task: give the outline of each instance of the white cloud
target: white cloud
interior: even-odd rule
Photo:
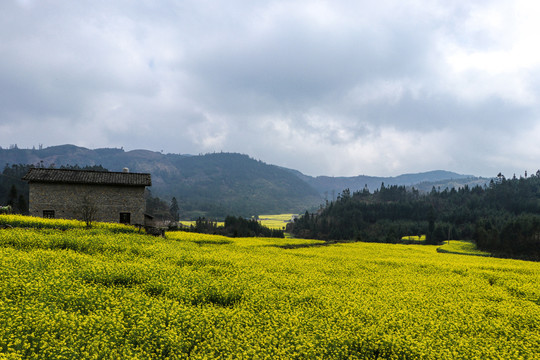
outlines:
[[[445,60],[447,73],[443,79],[449,84],[456,96],[474,102],[490,97],[498,97],[507,101],[521,105],[537,105],[538,100],[535,77],[540,69],[540,51],[536,45],[536,35],[540,30],[540,25],[537,20],[540,13],[540,6],[534,2],[526,1],[511,2],[501,1],[486,4],[484,3],[473,6],[462,23],[464,28],[455,33],[448,34],[441,42],[439,48]]]

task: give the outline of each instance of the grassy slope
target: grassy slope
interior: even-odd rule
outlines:
[[[188,233],[171,233],[169,239],[154,238],[138,234],[116,233],[100,228],[91,230],[19,229],[0,230],[0,352],[11,358],[189,358],[290,358],[495,359],[534,358],[540,351],[540,263],[438,253],[435,246],[400,245],[357,243],[283,250],[275,245],[318,243],[310,240],[288,239],[237,239]]]

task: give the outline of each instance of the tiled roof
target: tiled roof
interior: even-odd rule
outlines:
[[[60,183],[83,184],[112,185],[139,186],[151,186],[151,175],[147,173],[112,172],[108,172],[81,170],[53,169],[37,168],[31,168],[27,174],[22,179],[31,182]]]

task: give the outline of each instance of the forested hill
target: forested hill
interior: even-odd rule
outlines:
[[[160,195],[166,193],[173,194],[182,201],[189,199],[189,204],[184,204],[184,210],[189,211],[203,210],[208,214],[222,215],[227,214],[248,216],[266,213],[281,213],[298,212],[318,205],[322,202],[319,194],[311,187],[293,174],[276,166],[252,159],[246,155],[227,153],[215,153],[200,156],[186,157],[181,157],[171,160],[177,170],[174,174],[166,170],[157,169],[153,173],[165,183],[160,190],[156,189],[156,194]]]
[[[36,166],[57,167],[68,165],[88,166],[101,165],[110,171],[121,171],[125,166],[134,172],[147,172],[152,174],[152,194],[169,202],[173,196],[179,200],[181,217],[223,217],[227,215],[237,215],[248,216],[267,213],[290,213],[302,212],[306,209],[317,206],[322,202],[318,192],[291,172],[279,167],[255,160],[246,155],[227,153],[218,153],[195,156],[172,154],[165,154],[144,150],[125,151],[121,149],[88,149],[72,145],[63,145],[40,149],[0,149],[0,164],[32,164]]]
[[[482,186],[488,183],[490,179],[484,178],[479,178],[472,175],[463,175],[453,172],[439,170],[426,172],[410,174],[405,174],[393,177],[379,177],[362,175],[350,177],[336,177],[322,176],[312,177],[304,175],[298,172],[295,173],[319,192],[325,199],[334,200],[340,192],[346,189],[353,191],[363,190],[365,186],[372,192],[380,188],[383,182],[386,186],[395,185],[414,187],[422,191],[427,192],[431,191],[432,187],[444,189],[448,187],[449,189],[467,186],[472,187],[478,185]]]
[[[159,169],[174,171],[175,166],[173,165],[172,160],[189,156],[190,155],[166,155],[156,152],[145,150],[141,150],[125,151],[120,148],[113,148],[89,149],[73,145],[61,145],[38,149],[20,149],[16,148],[8,149],[0,149],[0,164],[32,164],[36,166],[53,167],[59,167],[65,165],[92,166],[99,165],[112,171],[120,171],[125,167],[129,167],[132,171],[153,173],[154,170]]]
[[[383,186],[372,194],[367,191],[351,192],[347,189],[340,194],[336,201],[328,202],[325,208],[314,214],[306,213],[287,228],[298,237],[328,240],[356,240],[380,242],[400,242],[403,236],[427,234],[427,242],[434,244],[453,239],[468,239],[475,240],[479,248],[508,256],[524,257],[530,259],[540,260],[540,169],[536,174],[508,180],[501,174],[485,188],[480,186],[440,191],[433,189],[430,193],[422,194],[416,190],[408,191],[405,186]]]
[[[146,172],[152,174],[151,194],[169,202],[174,196],[178,199],[180,207],[180,216],[187,218],[202,216],[223,219],[226,215],[247,216],[269,213],[297,213],[316,208],[326,200],[335,199],[339,193],[348,187],[352,192],[362,190],[367,183],[370,192],[378,189],[383,182],[387,185],[411,185],[429,191],[434,186],[438,188],[470,186],[476,185],[479,181],[481,186],[489,180],[474,178],[443,171],[403,175],[395,177],[374,177],[366,176],[348,177],[306,176],[298,171],[268,164],[253,159],[246,155],[227,153],[218,153],[194,156],[190,155],[168,154],[146,150],[125,151],[118,148],[89,149],[72,145],[61,145],[52,147],[33,149],[18,149],[15,145],[9,149],[0,149],[0,165],[30,164],[36,166],[50,167],[73,166],[101,166],[111,171],[121,171],[125,166],[134,172]],[[12,179],[7,179],[4,186],[0,180],[0,199],[8,197],[7,193],[12,185]],[[15,169],[8,169],[11,174]],[[17,183],[17,187],[23,186]]]

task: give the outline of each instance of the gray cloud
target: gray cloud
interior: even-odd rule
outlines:
[[[145,148],[177,153],[232,151],[246,153],[267,162],[295,168],[313,175],[388,175],[439,168],[488,176],[500,171],[513,172],[533,171],[540,153],[535,136],[540,133],[538,100],[540,52],[536,51],[534,14],[540,15],[540,6],[503,0],[456,3],[444,1],[401,2],[397,1],[233,1],[224,3],[193,1],[132,2],[128,1],[56,1],[10,0],[0,3],[0,146],[17,142],[21,146],[73,143],[90,147]]]

